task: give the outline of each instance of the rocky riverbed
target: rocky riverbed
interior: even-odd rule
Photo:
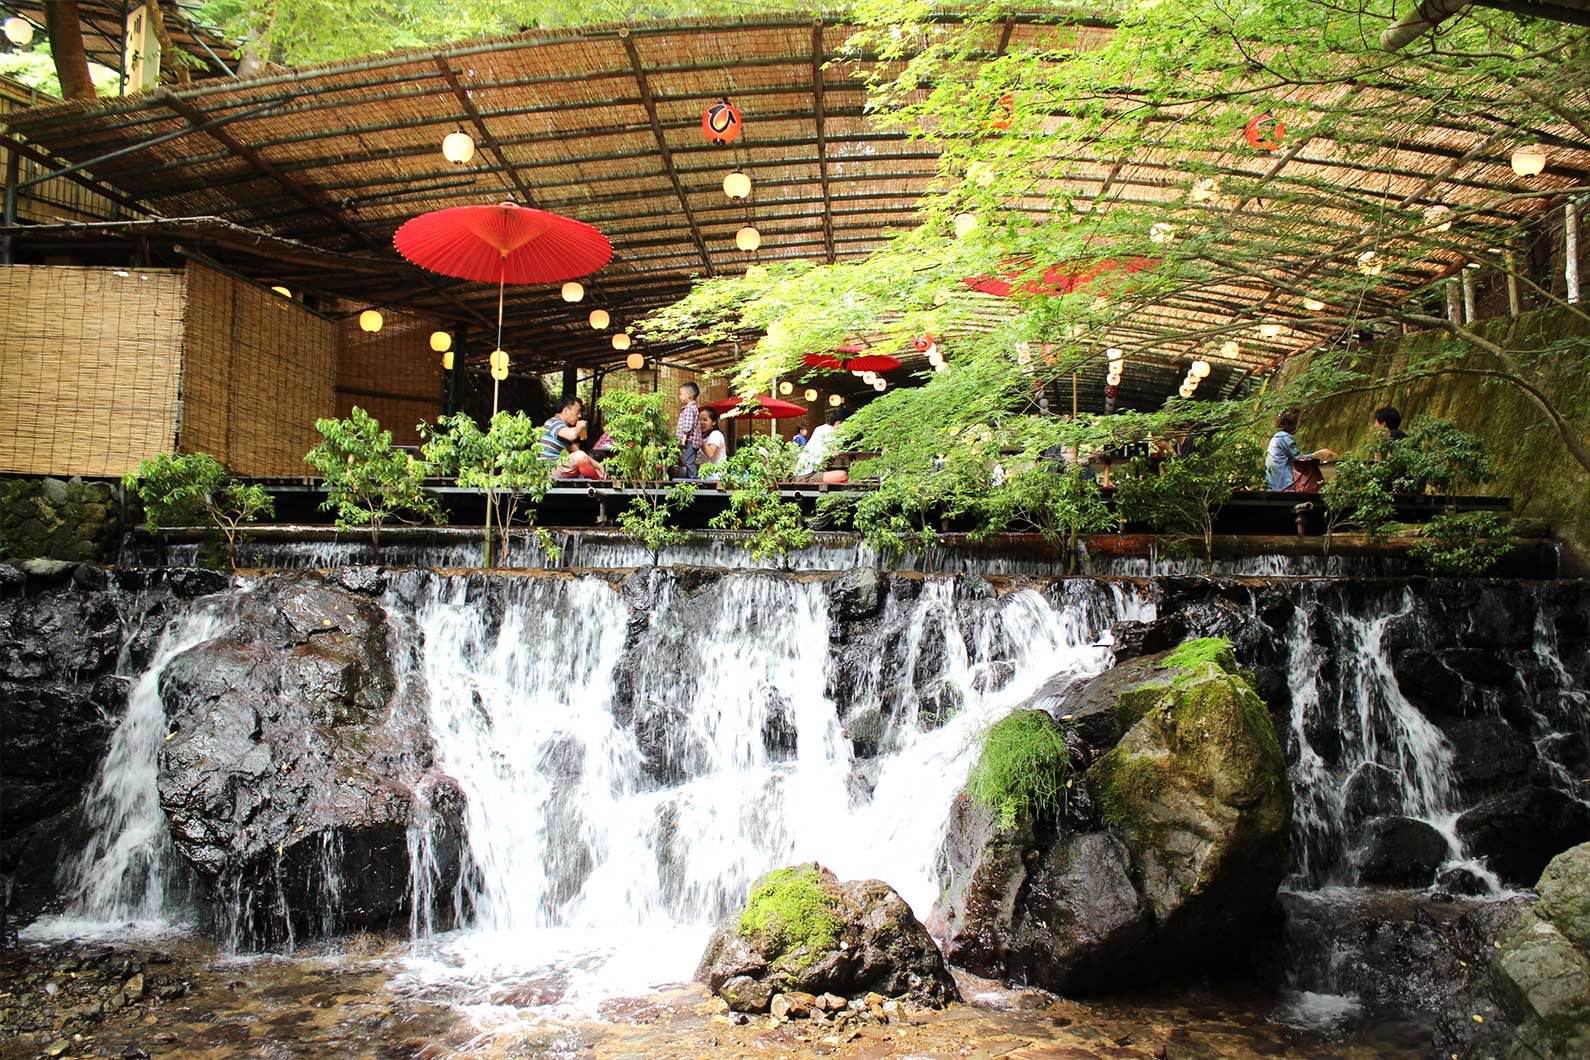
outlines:
[[[497,982],[474,993],[420,984],[405,973],[409,952],[401,942],[365,937],[353,939],[345,952],[305,950],[288,957],[228,958],[197,939],[167,939],[147,945],[40,945],[0,955],[0,1060],[61,1056],[201,1060],[248,1058],[336,1060],[577,1060],[710,1060],[785,1056],[917,1060],[1255,1060],[1285,1056],[1299,1060],[1411,1060],[1422,1055],[1413,1029],[1398,1023],[1357,1026],[1351,1032],[1300,1030],[1279,1021],[1289,1012],[1287,999],[1198,985],[1086,1004],[957,973],[957,985],[967,1001],[938,1011],[908,1006],[891,1017],[879,1011],[832,1021],[732,1014],[700,984],[681,984],[603,1003],[599,1018],[559,1018],[540,1007],[556,997],[556,984],[533,980]]]

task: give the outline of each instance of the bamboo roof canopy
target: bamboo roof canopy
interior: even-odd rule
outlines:
[[[494,322],[496,287],[442,279],[405,264],[392,249],[392,234],[409,217],[449,206],[511,199],[593,224],[613,241],[614,259],[586,283],[585,300],[569,305],[556,285],[509,289],[505,341],[518,372],[623,362],[608,335],[686,293],[695,278],[740,273],[755,262],[849,260],[885,246],[889,232],[916,226],[921,202],[941,178],[935,142],[874,123],[867,109],[867,80],[878,58],[845,48],[856,27],[788,14],[697,23],[667,22],[544,31],[239,79],[226,76],[119,100],[62,103],[6,116],[9,135],[62,166],[76,166],[136,206],[136,216],[103,224],[19,229],[27,240],[133,231],[200,242],[206,253],[266,283],[309,288],[362,305],[397,305],[458,321],[478,334]],[[1513,229],[1558,204],[1557,191],[1590,183],[1590,146],[1569,123],[1523,130],[1478,109],[1461,120],[1423,110],[1402,114],[1388,89],[1342,83],[1296,91],[1298,113],[1349,105],[1384,115],[1377,145],[1338,141],[1323,131],[1290,139],[1280,151],[1255,151],[1240,140],[1224,151],[1166,146],[1134,158],[1069,158],[1062,173],[1010,208],[1038,219],[1052,215],[1057,186],[1102,212],[1120,205],[1185,209],[1189,184],[1212,175],[1236,179],[1247,191],[1197,204],[1219,249],[1275,226],[1265,196],[1282,191],[1318,200],[1307,219],[1317,251],[1273,264],[1300,280],[1320,270],[1322,254],[1357,256],[1369,216],[1442,204],[1468,221],[1466,240]],[[1217,358],[1211,384],[1223,389],[1316,342],[1299,286],[1234,269],[1217,282],[1166,290],[1119,325],[1108,341],[1137,346],[1121,392],[1123,403],[1172,393],[1192,346],[1175,337],[1247,327],[1238,351]],[[969,30],[982,57],[1043,44],[1063,28],[1068,48],[1093,48],[1112,31],[1104,21],[1016,15]],[[1455,272],[1481,250],[1453,241],[1402,263],[1366,297],[1393,305],[1406,291]],[[725,98],[743,112],[745,133],[727,146],[707,141],[702,111]],[[1508,157],[1521,138],[1550,150],[1550,166],[1522,195]],[[440,141],[457,130],[475,139],[475,157],[461,166],[442,159]],[[725,348],[657,351],[705,369],[733,360]],[[1013,312],[1011,301],[966,291],[974,319]],[[722,179],[737,169],[754,181],[749,199],[727,199]],[[1250,325],[1271,315],[1293,323],[1281,336],[1254,336]],[[762,235],[757,252],[739,250],[735,232],[751,223]],[[593,330],[586,317],[596,307],[613,314],[609,332]],[[1097,406],[1103,365],[1085,378]]]

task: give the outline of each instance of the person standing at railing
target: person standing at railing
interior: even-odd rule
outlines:
[[[680,445],[684,479],[694,479],[698,477],[698,463],[701,457],[703,441],[700,413],[697,403],[700,391],[697,383],[687,380],[679,388],[679,398],[681,405],[675,432]]]

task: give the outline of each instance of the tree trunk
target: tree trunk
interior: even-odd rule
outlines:
[[[273,2],[269,5],[263,25],[257,25],[249,30],[243,40],[240,59],[236,72],[239,77],[253,77],[262,73],[267,62],[271,39],[277,14],[277,4]]]
[[[151,27],[161,47],[161,65],[174,73],[180,83],[185,87],[191,83],[191,78],[184,60],[184,54],[174,44],[165,23],[163,10],[158,0],[143,0]]]
[[[47,31],[58,79],[65,99],[95,99],[96,93],[90,74],[82,34],[82,27],[77,0],[57,0],[43,5]]]
[[[381,561],[381,556],[379,538],[380,522],[372,518],[371,525],[372,550],[374,562],[378,565]]]

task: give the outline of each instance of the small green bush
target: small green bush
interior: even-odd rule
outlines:
[[[834,910],[834,901],[814,866],[803,865],[773,871],[754,889],[740,918],[738,928],[740,935],[747,939],[761,939],[782,954],[803,950],[805,962],[837,946],[841,926]]]
[[[991,726],[983,737],[982,749],[968,779],[967,790],[973,801],[994,811],[999,831],[1013,831],[1024,816],[1053,818],[1061,811],[1066,787],[1072,768],[1070,753],[1061,730],[1043,710],[1019,710]]]

